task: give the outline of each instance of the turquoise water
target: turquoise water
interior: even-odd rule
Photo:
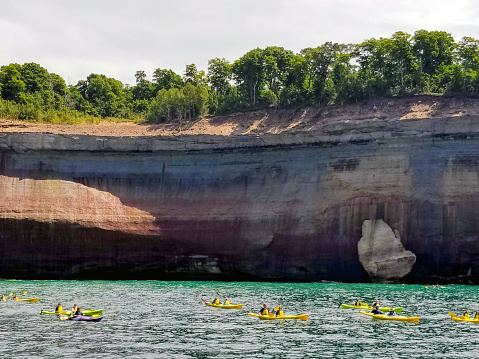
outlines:
[[[0,293],[28,291],[27,297],[39,296],[38,303],[0,302],[0,357],[47,358],[279,358],[479,358],[478,324],[451,321],[447,312],[479,311],[479,287],[452,285],[437,289],[416,285],[390,285],[322,283],[307,284],[283,283],[186,282],[131,281],[0,281]],[[371,303],[377,297],[383,305],[403,306],[405,314],[422,316],[419,324],[373,320],[353,310],[336,309],[341,302],[351,303],[356,297]],[[41,310],[52,310],[59,301],[67,308],[75,303],[84,308],[104,308],[104,319],[98,323],[60,321],[53,315],[40,315]],[[271,307],[282,303],[286,313],[310,313],[309,321],[264,321],[245,315],[249,311],[258,311],[264,301]],[[212,300],[216,295],[223,300],[226,295],[233,303],[245,303],[243,310],[223,310],[203,305],[204,300]]]

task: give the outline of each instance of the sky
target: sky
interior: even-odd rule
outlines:
[[[206,71],[209,59],[220,57],[233,62],[250,50],[259,47],[280,46],[298,53],[303,48],[318,46],[328,41],[343,43],[359,43],[369,38],[390,37],[396,30],[412,34],[419,29],[447,31],[458,41],[464,36],[479,38],[479,6],[471,0],[241,0],[63,0],[0,0],[0,64],[35,62],[64,78],[67,84],[75,84],[92,73],[100,73],[131,85],[135,83],[135,71],[144,70],[149,80],[155,68],[170,69],[182,75],[187,64],[195,64],[198,68]]]

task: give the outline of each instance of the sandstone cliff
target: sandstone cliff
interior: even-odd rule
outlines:
[[[365,106],[362,110],[322,109],[271,112],[269,116],[276,118],[276,129],[264,111],[245,115],[250,126],[241,130],[239,123],[229,135],[175,133],[159,136],[157,126],[150,136],[129,136],[70,133],[71,127],[60,131],[8,126],[0,137],[0,277],[15,278],[204,278],[233,279],[370,281],[360,262],[357,247],[364,221],[381,219],[401,234],[401,244],[416,255],[416,263],[403,282],[476,282],[479,268],[479,113],[475,100],[420,98]],[[238,113],[227,118],[211,119],[209,124],[241,122]]]

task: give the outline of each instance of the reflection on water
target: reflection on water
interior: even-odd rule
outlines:
[[[183,282],[129,281],[1,281],[0,293],[29,291],[27,296],[40,296],[39,303],[0,302],[0,356],[5,358],[15,356],[34,358],[82,357],[93,358],[337,358],[472,358],[479,356],[479,345],[475,339],[479,333],[479,324],[451,322],[447,312],[479,311],[478,288],[474,286],[449,286],[439,289],[408,285],[262,283]],[[403,306],[405,314],[422,316],[419,324],[377,321],[361,315],[357,311],[338,309],[338,305],[343,302],[352,303],[356,298],[372,303],[377,297],[383,305]],[[84,308],[104,308],[104,319],[99,323],[59,321],[55,316],[39,315],[41,309],[52,310],[59,301],[67,308],[75,303]],[[258,311],[264,301],[271,307],[282,304],[286,313],[297,314],[310,313],[309,321],[264,321],[245,315],[250,311]],[[223,310],[204,306],[203,301],[227,297],[234,303],[244,303],[243,310]]]

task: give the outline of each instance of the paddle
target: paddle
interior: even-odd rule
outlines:
[[[457,316],[456,314],[452,312],[448,312],[448,314],[452,317],[456,317],[460,319],[464,319],[466,317],[464,316]]]

